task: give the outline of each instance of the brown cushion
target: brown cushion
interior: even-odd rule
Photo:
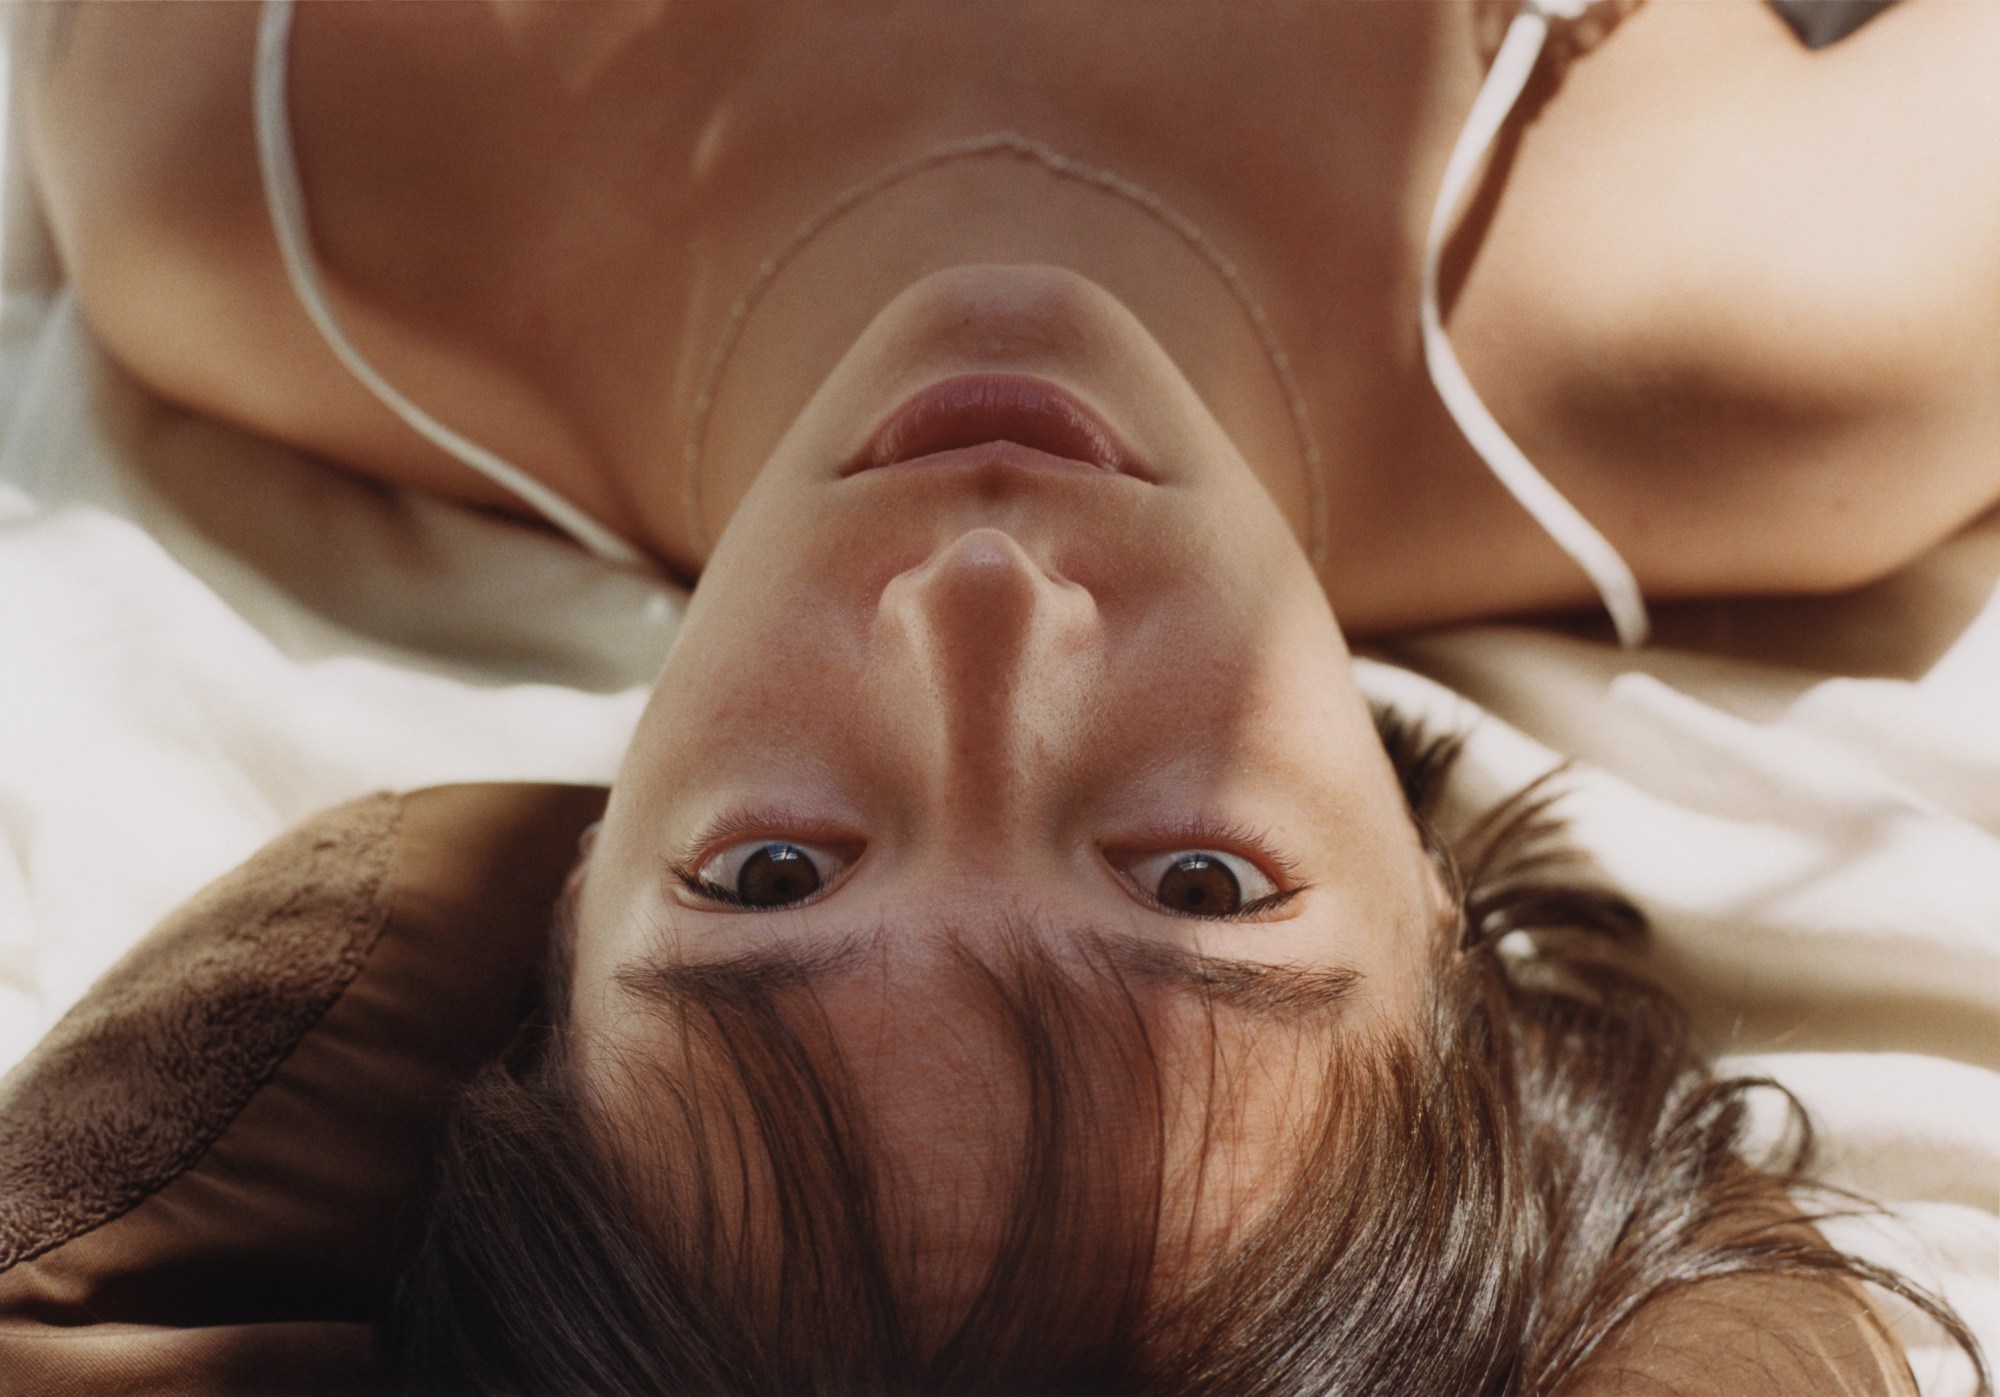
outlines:
[[[389,1258],[453,1087],[504,1046],[527,1007],[551,912],[583,828],[603,810],[601,787],[476,784],[365,798],[307,822],[204,891],[123,959],[0,1086],[0,1391],[63,1394],[355,1392],[374,1376],[369,1322],[384,1302]]]
[[[124,1394],[360,1393],[380,1384],[369,1325],[385,1301],[390,1260],[453,1088],[504,1047],[528,1005],[553,906],[583,830],[604,808],[601,787],[477,785],[365,798],[309,821],[197,896],[108,973],[0,1087],[0,1392],[72,1397]],[[1565,1387],[1565,1397],[1823,1397],[1913,1393],[1900,1353],[1860,1294],[1843,1283],[1769,1279],[1699,1285],[1647,1309]]]

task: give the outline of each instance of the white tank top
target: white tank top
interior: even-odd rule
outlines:
[[[1443,247],[1463,199],[1540,56],[1553,18],[1573,19],[1599,0],[1526,0],[1503,42],[1450,155],[1427,231],[1421,288],[1421,327],[1427,367],[1441,399],[1466,438],[1499,481],[1592,581],[1623,645],[1643,644],[1649,627],[1644,602],[1629,566],[1606,539],[1536,469],[1488,410],[1459,363],[1442,323],[1438,300],[1439,266]],[[310,240],[308,215],[293,148],[287,105],[287,62],[293,0],[263,0],[254,71],[254,112],[261,176],[283,262],[298,300],[340,362],[389,410],[432,444],[514,495],[593,554],[621,566],[657,570],[647,555],[522,469],[435,419],[385,379],[348,339],[328,303]]]

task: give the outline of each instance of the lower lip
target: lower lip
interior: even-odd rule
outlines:
[[[1115,434],[1091,409],[1052,382],[1028,375],[970,374],[942,380],[913,395],[883,420],[841,475],[889,469],[996,466],[1084,475],[1132,475],[1145,478]]]

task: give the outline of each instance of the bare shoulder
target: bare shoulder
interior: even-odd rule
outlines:
[[[1464,340],[1490,345],[1489,380],[1520,364],[1512,409],[1552,467],[1567,461],[1578,502],[1606,523],[1655,594],[1819,590],[1861,583],[1907,561],[2000,499],[2000,87],[2000,4],[1905,0],[1832,47],[1809,52],[1761,0],[1737,4],[1642,5],[1598,48],[1575,62],[1528,130],[1464,299]],[[1509,321],[1533,324],[1544,341],[1531,347]]]
[[[544,311],[563,284],[561,260],[533,243],[550,208],[568,216],[575,201],[549,194],[545,173],[578,165],[522,134],[550,128],[575,56],[587,65],[619,31],[567,23],[571,10],[499,8],[480,4],[300,6],[292,39],[286,104],[309,203],[309,234],[330,298],[349,333],[392,383],[419,385],[426,408],[629,534],[574,415],[565,415],[542,368],[556,334]],[[260,174],[250,98],[261,7],[256,5],[116,5],[107,1],[29,15],[20,109],[25,146],[64,269],[93,332],[112,358],[158,396],[395,484],[519,512],[512,496],[408,429],[333,357],[296,298],[279,256]],[[644,21],[650,1],[632,8],[575,10],[577,20]]]
[[[1725,1393],[1735,1397],[1916,1397],[1916,1387],[1900,1348],[1860,1289],[1845,1281],[1821,1278],[1754,1276],[1705,1281],[1671,1293],[1641,1310],[1562,1390],[1562,1397],[1701,1397]]]

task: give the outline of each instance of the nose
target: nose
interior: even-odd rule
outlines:
[[[901,747],[916,756],[924,783],[940,807],[975,826],[1014,820],[1049,768],[1080,742],[1102,654],[1100,615],[1089,591],[1050,573],[1007,532],[980,527],[958,537],[921,565],[892,579],[881,596],[874,634],[878,711],[901,731]]]

